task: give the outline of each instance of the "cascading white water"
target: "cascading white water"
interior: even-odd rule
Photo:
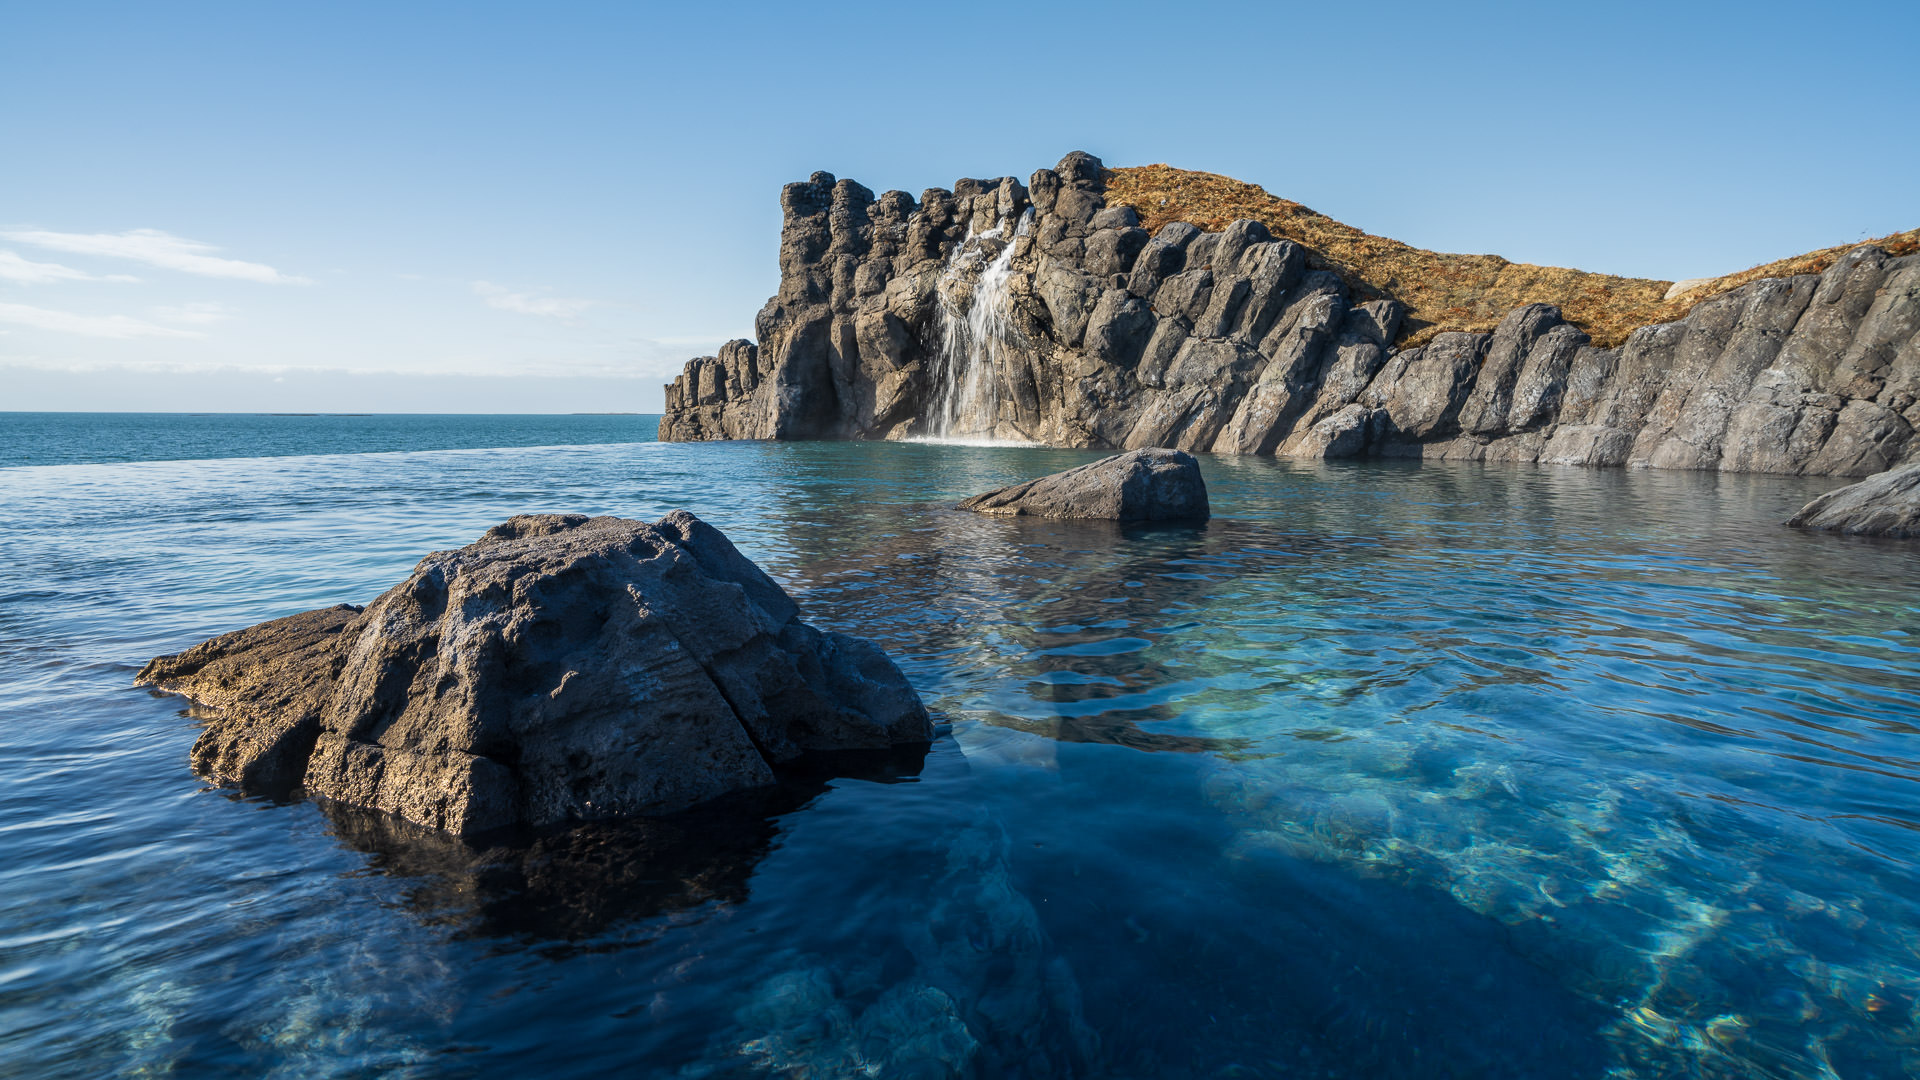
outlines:
[[[1017,239],[1028,234],[1034,214],[1030,208],[1020,218],[1011,237],[979,275],[963,308],[953,298],[959,279],[973,272],[982,260],[986,243],[1004,236],[1004,225],[998,225],[977,237],[970,233],[951,255],[938,288],[939,352],[934,364],[935,380],[924,438],[933,441],[997,441],[999,373],[1003,360],[1017,345],[1017,333],[1012,325],[1011,264]]]

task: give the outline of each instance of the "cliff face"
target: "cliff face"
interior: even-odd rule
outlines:
[[[1406,306],[1390,295],[1358,297],[1321,254],[1245,219],[1212,233],[1176,220],[1149,235],[1133,207],[1109,205],[1100,161],[1078,152],[1030,180],[960,181],[954,189],[880,195],[823,173],[784,189],[780,288],[755,321],[760,344],[732,341],[717,356],[694,359],[668,389],[661,439],[866,438],[992,439],[1095,448],[1173,447],[1186,450],[1325,458],[1376,455],[1866,476],[1920,455],[1920,254],[1896,258],[1871,245],[1855,248],[1820,274],[1757,280],[1699,303],[1678,320],[1635,330],[1618,349],[1601,349],[1548,303],[1516,307],[1490,333],[1440,332],[1417,347],[1398,348]]]

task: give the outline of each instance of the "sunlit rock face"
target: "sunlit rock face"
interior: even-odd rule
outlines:
[[[1637,330],[1619,349],[1598,349],[1552,305],[1521,306],[1490,333],[1443,333],[1418,348],[1399,348],[1405,307],[1389,297],[1362,301],[1310,251],[1248,219],[1211,234],[1177,221],[1148,236],[1132,207],[1107,205],[1101,162],[1079,151],[1029,179],[959,180],[952,190],[880,194],[823,172],[784,188],[780,288],[755,321],[759,342],[731,341],[716,356],[693,359],[667,389],[661,439],[921,438],[1124,449],[1144,447],[1315,458],[1389,456],[1865,476],[1920,456],[1920,259],[1862,245],[1821,274],[1757,281],[1699,304],[1682,320]]]
[[[1898,538],[1920,537],[1920,463],[1915,463],[1824,494],[1809,502],[1788,523],[1796,526],[1859,535]]]
[[[957,509],[997,515],[1137,521],[1204,521],[1211,515],[1199,463],[1190,455],[1178,450],[1145,449],[1132,451],[1064,471],[978,495],[963,501]]]
[[[516,516],[465,548],[427,556],[410,576],[364,609],[335,608],[262,624],[149,663],[138,679],[216,708],[194,754],[195,765],[214,778],[270,792],[300,783],[309,794],[390,813],[455,834],[670,811],[773,781],[772,767],[811,751],[875,750],[930,741],[932,722],[912,687],[881,649],[862,639],[818,630],[800,621],[794,601],[717,531],[682,510],[654,523],[570,515]]]

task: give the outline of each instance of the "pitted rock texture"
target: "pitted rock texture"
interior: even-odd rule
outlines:
[[[339,667],[337,647],[341,632],[363,612],[360,607],[341,605],[277,619],[211,639],[182,653],[153,659],[136,675],[137,683],[189,696],[217,719],[205,728],[190,751],[195,771],[260,793],[282,795],[300,783],[319,733],[320,717],[332,692]]]
[[[1598,349],[1554,307],[1534,303],[1511,312],[1492,333],[1442,333],[1419,348],[1397,349],[1404,307],[1392,298],[1358,303],[1334,273],[1311,269],[1306,250],[1248,219],[1211,234],[1177,221],[1148,237],[1131,207],[1107,206],[1101,162],[1078,151],[1023,184],[1012,178],[958,181],[952,190],[880,194],[823,172],[784,189],[780,288],[755,321],[759,342],[731,341],[713,357],[695,358],[667,389],[661,439],[903,438],[926,434],[942,392],[941,318],[970,297],[981,266],[1011,242],[1011,312],[984,429],[995,437],[1057,446],[1126,449],[1145,447],[1313,458],[1388,456],[1867,476],[1920,456],[1920,254],[1894,258],[1872,245],[1858,247],[1821,274],[1759,280],[1702,302],[1678,321],[1641,328],[1618,349]],[[949,260],[967,242],[987,258]],[[1031,209],[1031,227],[1016,236],[1015,223]]]
[[[681,510],[655,523],[574,515],[515,516],[463,549],[429,555],[409,577],[362,610],[341,607],[275,620],[149,663],[138,681],[187,696],[217,710],[193,752],[195,767],[217,780],[277,795],[299,783],[308,794],[390,812],[425,826],[457,833],[678,810],[725,793],[773,782],[771,767],[812,751],[881,749],[930,741],[932,720],[896,665],[872,642],[807,626],[788,595],[713,528]]]
[[[1205,520],[1211,515],[1204,480],[1197,460],[1183,451],[1161,449],[1140,449],[972,497],[959,504],[958,509],[990,514],[1131,521]]]
[[[1795,526],[1857,535],[1899,538],[1920,538],[1920,461],[1826,493],[1807,503],[1787,524]]]

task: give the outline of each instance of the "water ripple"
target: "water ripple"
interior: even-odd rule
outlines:
[[[1904,1075],[1920,1069],[1920,813],[1920,548],[1794,533],[1775,524],[1825,482],[1803,479],[1389,463],[1311,466],[1216,457],[1205,462],[1217,518],[1199,529],[997,519],[951,512],[958,498],[1093,456],[1020,447],[633,444],[0,468],[0,835],[0,1039],[14,1068],[45,1077],[174,1072],[298,1076],[528,1071],[585,1076],[668,1062],[679,1076],[762,1074],[841,1061],[876,1023],[934,1033],[963,1016],[982,1053],[1070,1054],[1036,1033],[1089,1029],[1084,1075]],[[130,688],[137,664],[237,625],[379,593],[426,552],[465,543],[509,513],[562,510],[652,518],[683,505],[728,531],[824,624],[870,635],[890,649],[953,731],[912,784],[839,780],[793,804],[744,815],[702,848],[654,832],[479,859],[313,804],[272,805],[205,788],[185,768],[196,724],[177,701]],[[608,883],[609,851],[662,860],[641,880]],[[1031,1013],[1029,1029],[983,1020],[995,1001]]]

